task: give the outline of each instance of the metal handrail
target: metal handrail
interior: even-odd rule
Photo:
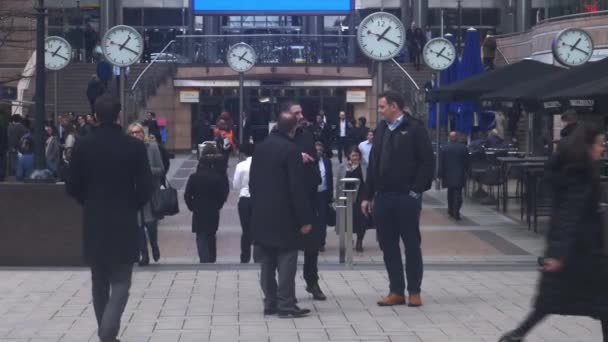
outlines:
[[[537,25],[541,25],[547,23],[565,20],[572,19],[584,18],[589,17],[599,16],[608,14],[608,10],[601,10],[603,11],[579,13],[567,15],[548,18],[542,20],[537,23]]]
[[[340,34],[223,34],[219,35],[182,35],[175,37],[180,39],[187,38],[229,38],[240,37],[244,38],[267,37],[324,37],[347,38],[356,37],[356,35]]]
[[[137,78],[133,84],[132,88],[131,86],[131,91],[134,91],[137,87],[139,83],[142,78],[147,72],[167,50],[168,48],[176,42],[175,40],[171,40],[161,51],[151,62],[140,74]]]
[[[496,48],[496,49],[499,54],[503,57],[507,64],[507,65],[511,64],[511,63],[508,58],[504,55],[499,47]]]
[[[416,88],[417,90],[421,90],[419,86],[410,74],[393,58],[392,60],[394,63],[396,65],[402,70],[409,79]]]

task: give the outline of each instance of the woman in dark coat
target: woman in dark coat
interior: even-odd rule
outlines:
[[[558,149],[558,153],[549,164],[547,171],[553,194],[553,211],[547,239],[547,247],[543,261],[543,267],[533,311],[521,325],[501,338],[500,342],[521,342],[530,330],[550,314],[586,316],[602,320],[603,342],[608,342],[608,259],[605,252],[601,215],[599,209],[600,194],[599,169],[596,162],[603,157],[605,137],[603,133],[594,127],[581,125],[572,136],[564,140]]]
[[[338,179],[349,178],[355,178],[360,180],[360,182],[355,202],[353,205],[353,233],[357,235],[355,250],[358,252],[363,252],[362,244],[366,231],[370,226],[368,219],[363,214],[359,208],[361,208],[361,203],[362,199],[361,195],[362,191],[365,187],[364,176],[363,169],[361,165],[361,151],[354,145],[350,150],[348,156],[348,162],[346,166],[342,166],[338,173]],[[339,188],[339,193],[341,193],[343,189],[343,183],[340,182],[338,186]]]
[[[192,232],[196,233],[197,247],[200,260],[201,263],[214,263],[216,260],[216,234],[219,226],[220,212],[226,202],[229,192],[229,185],[224,160],[222,155],[214,145],[206,145],[203,149],[196,174],[191,175],[187,183],[184,197],[189,210],[193,212],[192,221]]]

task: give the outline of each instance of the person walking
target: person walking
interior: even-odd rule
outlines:
[[[140,225],[140,255],[139,266],[146,266],[150,263],[148,247],[148,240],[149,240],[154,261],[158,262],[160,258],[160,251],[158,241],[158,222],[159,218],[153,213],[151,201],[143,207],[138,218]],[[161,178],[164,174],[164,166],[158,145],[155,141],[154,136],[146,136],[143,125],[137,123],[133,123],[127,128],[128,135],[142,141],[146,146],[147,155],[153,177],[153,184],[155,193],[159,191],[161,183]]]
[[[5,180],[7,168],[7,164],[8,142],[7,129],[0,121],[0,182],[3,182]]]
[[[367,139],[359,144],[358,148],[361,153],[362,166],[363,174],[363,180],[366,177],[369,164],[369,159],[372,147],[373,147],[374,134],[374,130],[369,130],[367,134]]]
[[[315,222],[316,226],[313,225],[313,230],[320,231],[321,233],[321,245],[319,249],[320,252],[324,252],[326,244],[327,228],[329,220],[329,213],[330,207],[334,200],[334,188],[333,169],[331,160],[326,156],[324,144],[318,140],[315,144],[317,155],[319,172],[321,177],[321,182],[317,187],[316,208],[318,215],[318,220]]]
[[[251,197],[249,189],[249,177],[252,158],[254,150],[254,145],[249,143],[241,144],[240,152],[247,156],[245,160],[237,164],[233,179],[233,189],[239,192],[238,212],[242,230],[241,243],[241,250],[240,259],[241,263],[250,263],[252,251],[251,247],[253,243],[251,233]],[[258,262],[257,261],[254,254],[254,262]]]
[[[22,116],[16,114],[11,117],[11,121],[7,129],[8,155],[8,164],[9,176],[15,175],[16,172],[18,155],[22,138],[29,133],[29,131],[22,122]]]
[[[461,220],[460,210],[463,202],[462,191],[466,181],[466,174],[469,164],[469,153],[467,147],[462,143],[458,141],[458,134],[455,132],[450,132],[448,138],[448,144],[444,146],[441,152],[440,169],[440,177],[442,180],[442,186],[448,189],[447,198],[449,216],[457,220]]]
[[[93,75],[87,86],[86,93],[87,98],[89,102],[91,110],[91,113],[96,113],[95,103],[97,99],[105,93],[107,89],[103,82],[102,82],[95,73]]]
[[[88,135],[92,133],[93,129],[93,128],[86,120],[86,116],[82,115],[80,115],[77,120],[78,122],[78,131],[79,137],[83,137]]]
[[[186,187],[184,197],[187,207],[192,213],[192,232],[196,234],[197,249],[200,263],[215,263],[217,258],[216,237],[219,226],[220,212],[227,200],[230,191],[228,181],[226,170],[224,166],[224,158],[215,145],[204,145],[196,172],[189,177]]]
[[[323,143],[324,150],[327,156],[331,158],[332,154],[331,148],[332,142],[332,132],[329,125],[324,121],[324,116],[320,114],[316,116],[316,121],[313,126],[313,132],[315,141],[319,141]]]
[[[250,175],[250,189],[252,205],[252,218],[251,227],[254,240],[259,250],[261,267],[261,287],[264,294],[264,315],[278,314],[283,318],[296,318],[308,315],[311,310],[299,308],[296,304],[295,287],[295,278],[297,271],[298,250],[303,235],[309,234],[312,229],[313,211],[308,199],[308,190],[302,180],[305,176],[301,152],[294,140],[298,121],[295,115],[288,111],[282,110],[278,118],[277,127],[264,141],[257,145],[252,160]],[[276,277],[278,270],[278,284]]]
[[[107,94],[98,98],[95,104],[97,117],[102,124],[94,133],[78,140],[73,149],[66,185],[67,192],[83,206],[83,248],[85,262],[90,266],[92,274],[93,304],[98,326],[98,337],[103,342],[116,342],[120,329],[120,321],[129,297],[133,266],[139,259],[139,229],[137,216],[143,205],[150,200],[153,190],[153,177],[150,169],[145,145],[140,141],[126,135],[118,124],[122,104],[112,96]]]
[[[318,283],[319,278],[318,271],[318,258],[323,240],[323,232],[317,221],[319,218],[316,208],[318,187],[321,183],[321,177],[318,166],[317,153],[315,146],[314,136],[311,131],[312,127],[304,115],[302,107],[299,103],[293,101],[283,104],[283,110],[295,115],[298,121],[298,127],[296,131],[295,140],[296,144],[300,150],[304,167],[304,178],[301,180],[304,182],[307,192],[306,198],[309,202],[309,206],[313,209],[313,231],[302,239],[302,247],[304,251],[304,258],[303,275],[306,282],[306,291],[312,295],[313,299],[324,301],[326,298]]]
[[[338,179],[349,178],[358,179],[360,183],[355,201],[353,204],[353,231],[356,235],[355,251],[360,253],[363,252],[363,241],[367,230],[370,226],[368,220],[360,209],[362,200],[362,193],[365,186],[361,151],[356,146],[352,146],[348,155],[348,161],[346,165],[341,165],[341,170],[340,168]],[[343,183],[340,183],[339,187],[339,191],[346,190],[354,190],[351,185],[345,189]]]
[[[398,92],[388,91],[379,96],[378,108],[384,119],[377,127],[371,154],[361,208],[367,217],[370,213],[370,201],[374,201],[373,210],[373,219],[377,229],[390,284],[390,294],[377,303],[381,306],[402,305],[406,303],[404,273],[400,245],[400,240],[404,241],[406,260],[407,288],[409,294],[409,306],[422,306],[421,287],[423,272],[423,265],[421,247],[420,220],[422,193],[431,187],[434,171],[434,152],[426,129],[423,123],[412,117],[404,108],[405,103],[403,97]]]
[[[16,170],[15,174],[17,181],[24,181],[29,178],[34,170],[34,156],[33,143],[32,139],[22,139],[16,163]]]
[[[532,329],[549,315],[587,316],[601,320],[603,342],[608,342],[608,260],[604,225],[600,211],[601,191],[599,161],[603,158],[605,137],[602,131],[591,125],[580,125],[558,145],[558,151],[547,166],[547,179],[552,189],[553,199],[552,217],[546,239],[545,257],[541,259],[542,267],[537,294],[532,312],[528,316],[515,330],[509,332],[500,338],[499,342],[521,342]]]
[[[338,151],[338,158],[340,164],[343,160],[343,154],[347,154],[347,150],[350,146],[349,137],[352,129],[352,125],[348,122],[346,112],[340,110],[339,117],[339,122],[336,128],[336,140]]]
[[[58,175],[60,161],[61,159],[61,146],[58,138],[55,131],[55,126],[52,124],[47,124],[45,129],[47,136],[45,143],[45,160],[47,168],[52,172],[54,176]]]

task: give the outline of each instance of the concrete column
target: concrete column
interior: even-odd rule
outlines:
[[[532,0],[521,0],[517,2],[516,18],[516,27],[518,32],[522,32],[530,28],[531,24],[530,16],[532,15]]]
[[[117,11],[116,9],[117,5],[117,1],[113,0],[100,0],[101,21],[100,24],[100,35],[103,35],[109,29],[117,24]]]
[[[206,59],[211,62],[215,62],[218,58],[218,57],[225,58],[225,56],[218,56],[219,48],[218,43],[223,43],[220,39],[216,38],[207,38],[201,42],[206,50]],[[220,18],[217,16],[205,16],[203,20],[203,30],[204,34],[209,35],[215,35],[219,34],[219,22]],[[228,48],[228,46],[225,47]]]
[[[429,7],[428,0],[416,0],[412,3],[414,4],[413,13],[413,19],[417,24],[420,27],[424,29],[427,24],[428,12]]]

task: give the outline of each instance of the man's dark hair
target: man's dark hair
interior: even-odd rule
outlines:
[[[358,120],[361,125],[364,126],[367,124],[367,119],[364,117],[359,117]]]
[[[323,147],[321,148],[325,149],[325,145],[320,141],[316,141],[315,143],[315,147]]]
[[[391,90],[390,90],[383,93],[378,97],[381,98],[385,98],[386,101],[388,105],[391,105],[396,104],[399,109],[403,110],[405,106],[405,100],[403,96],[399,93],[395,91]]]
[[[11,116],[11,122],[15,123],[19,123],[22,122],[22,118],[21,115],[16,114]]]
[[[248,142],[240,145],[239,150],[239,151],[245,155],[245,156],[250,157],[253,155],[255,147],[256,146]]]
[[[96,115],[99,121],[104,124],[111,124],[116,122],[119,116],[121,109],[121,104],[118,99],[114,96],[110,94],[103,94],[96,100],[95,105]]]
[[[153,112],[148,112],[148,113],[152,118],[156,118],[156,114]]]
[[[279,116],[278,118],[277,127],[278,131],[285,134],[290,134],[296,127],[298,122],[296,116],[292,114],[288,111],[282,111]]]
[[[298,101],[292,100],[291,100],[281,103],[280,107],[280,111],[283,112],[290,112],[291,108],[292,107],[296,105],[301,105]]]

